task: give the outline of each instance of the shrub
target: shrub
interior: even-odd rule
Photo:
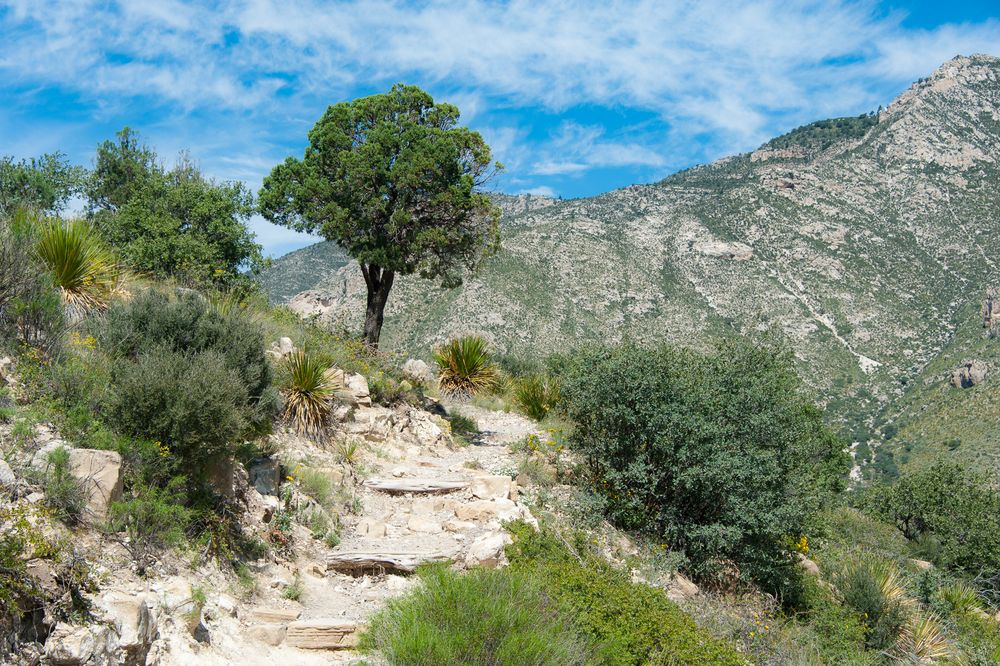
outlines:
[[[282,381],[281,390],[285,403],[284,418],[291,423],[299,432],[313,434],[319,433],[325,426],[334,403],[336,391],[341,388],[335,380],[330,367],[322,363],[318,358],[300,350],[293,353],[285,362],[286,375]]]
[[[190,513],[181,503],[183,499],[182,487],[184,482],[183,478],[177,477],[165,487],[137,486],[132,489],[130,498],[112,504],[107,527],[111,534],[117,536],[132,558],[140,575],[144,575],[148,567],[155,562],[157,555],[165,549],[183,543],[184,531],[190,520]]]
[[[442,664],[468,664],[472,666],[502,666],[510,664],[533,664],[539,666],[560,666],[568,664],[596,664],[591,647],[569,620],[550,600],[531,576],[504,570],[474,570],[462,575],[442,567],[434,567],[421,572],[421,585],[404,597],[390,601],[388,607],[373,618],[361,644],[363,651],[378,651],[390,663],[402,666],[434,666]]]
[[[552,408],[560,401],[560,391],[558,383],[555,379],[547,375],[534,374],[518,379],[514,385],[514,399],[518,407],[524,414],[537,421],[544,419]]]
[[[76,478],[72,475],[70,467],[70,455],[66,448],[60,446],[48,454],[44,486],[46,503],[58,518],[69,524],[74,524],[78,522],[86,506],[86,502],[83,490]]]
[[[37,254],[51,274],[65,302],[71,306],[81,308],[105,308],[114,294],[122,289],[123,273],[117,261],[98,235],[82,220],[65,221],[55,219],[42,223],[37,240]]]
[[[985,477],[965,470],[961,466],[939,460],[927,468],[906,474],[891,486],[881,485],[872,488],[861,503],[867,511],[896,525],[903,535],[941,566],[976,573],[984,569],[1000,570],[1000,494],[990,486]]]
[[[468,396],[490,390],[498,380],[499,370],[492,360],[486,340],[480,336],[467,336],[453,339],[442,347],[435,350],[433,355],[436,363],[439,367],[439,382],[442,391],[453,395]]]
[[[842,489],[849,463],[842,445],[823,424],[822,414],[802,396],[788,353],[770,344],[731,339],[720,344],[712,354],[701,354],[668,346],[646,347],[630,344],[581,352],[563,376],[563,405],[576,425],[571,441],[586,458],[594,488],[606,497],[609,517],[624,528],[641,530],[687,554],[694,574],[704,579],[724,569],[723,559],[737,562],[743,575],[777,591],[793,581],[791,543],[809,529],[808,519],[830,494]]]
[[[248,429],[247,389],[236,372],[228,367],[223,357],[215,351],[184,353],[162,347],[143,352],[135,361],[119,361],[112,369],[112,388],[107,407],[107,418],[110,424],[121,432],[132,436],[163,443],[182,472],[203,480],[208,465],[235,452],[235,443]]]
[[[0,337],[13,339],[24,344],[42,347],[47,352],[53,352],[58,344],[63,327],[63,313],[59,297],[50,277],[39,263],[35,249],[35,234],[36,218],[22,210],[8,217],[0,217]]]
[[[512,570],[537,577],[546,595],[556,601],[600,647],[599,663],[609,666],[643,666],[647,664],[696,665],[744,665],[748,663],[732,647],[707,635],[661,590],[629,581],[628,574],[613,569],[595,557],[573,555],[555,534],[547,530],[538,532],[523,522],[508,525],[515,542],[506,549]]]
[[[143,353],[171,351],[190,356],[206,351],[218,355],[227,369],[233,372],[244,387],[240,409],[248,427],[245,436],[266,432],[280,407],[277,394],[272,387],[272,371],[264,351],[264,340],[260,325],[245,311],[236,309],[221,312],[196,292],[180,291],[173,296],[150,290],[139,295],[129,302],[116,305],[110,309],[96,332],[100,350],[121,361],[136,361]]]
[[[865,641],[868,648],[876,650],[887,650],[895,644],[907,619],[906,611],[911,604],[905,594],[898,570],[883,561],[863,557],[850,563],[834,579],[846,606],[854,610],[865,626]]]

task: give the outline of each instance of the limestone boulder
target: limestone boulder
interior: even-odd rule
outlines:
[[[8,463],[0,459],[0,489],[9,490],[15,487],[17,482],[17,479]]]
[[[473,480],[470,486],[470,490],[475,498],[490,500],[497,499],[510,499],[512,492],[512,479],[508,476],[481,476]]]
[[[341,387],[336,393],[337,397],[346,403],[360,407],[371,407],[372,403],[370,395],[370,388],[367,380],[363,375],[347,373],[338,370],[334,370],[331,375],[335,383]]]
[[[982,383],[985,379],[989,370],[989,366],[984,362],[980,360],[971,360],[965,362],[953,371],[951,377],[951,384],[956,388],[970,388]]]
[[[666,596],[677,603],[693,597],[699,594],[700,590],[698,586],[684,575],[678,572],[673,575],[669,584],[666,588]]]
[[[262,458],[252,461],[247,468],[249,479],[249,483],[262,495],[268,495],[277,496],[279,487],[282,479],[282,468],[279,460],[272,458]]]
[[[123,487],[122,466],[122,459],[119,453],[112,451],[88,449],[69,449],[69,466],[71,474],[80,482],[87,503],[84,513],[84,519],[92,523],[106,521],[111,503],[121,499]]]
[[[60,622],[45,641],[45,663],[54,666],[103,666],[117,663],[116,653],[118,646],[111,628],[105,625],[76,626]]]
[[[510,536],[503,532],[485,534],[471,543],[466,554],[465,563],[467,567],[478,566],[491,569],[506,565],[506,558],[504,552],[504,547],[511,542]]]
[[[154,609],[148,604],[145,597],[112,590],[104,593],[95,600],[95,608],[100,610],[102,620],[115,629],[117,636],[118,652],[116,656],[119,663],[125,666],[137,666],[144,664],[153,642],[159,635],[157,619]]]
[[[435,378],[434,374],[429,365],[424,361],[417,359],[409,359],[402,365],[402,374],[408,379],[419,384],[429,385],[433,383]]]

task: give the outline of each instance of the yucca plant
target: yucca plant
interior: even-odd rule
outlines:
[[[547,375],[535,374],[519,379],[514,386],[514,399],[519,409],[526,415],[533,419],[541,422],[558,401],[560,396],[559,386],[556,380]]]
[[[333,407],[336,391],[342,388],[331,369],[316,357],[302,350],[297,350],[284,360],[286,373],[281,389],[285,404],[284,417],[298,432],[306,434],[317,434],[323,430]]]
[[[940,594],[942,600],[946,603],[953,613],[960,615],[964,615],[975,611],[982,608],[983,604],[976,590],[970,584],[963,582],[956,582],[941,589]]]
[[[487,342],[483,337],[474,335],[453,339],[443,346],[434,351],[434,359],[440,370],[439,376],[440,388],[444,393],[466,397],[489,390],[496,384],[500,372],[492,359]]]
[[[896,663],[924,665],[935,664],[942,660],[953,659],[956,655],[954,647],[947,634],[941,622],[933,615],[915,617],[903,627],[896,645]]]
[[[92,227],[86,221],[52,219],[42,223],[39,228],[36,249],[38,256],[52,275],[65,303],[74,308],[105,308],[114,295],[121,292],[123,287],[124,271],[110,250]]]

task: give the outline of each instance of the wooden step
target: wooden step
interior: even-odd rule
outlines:
[[[413,573],[420,565],[435,563],[449,563],[454,561],[455,554],[441,551],[435,552],[352,552],[334,553],[327,558],[327,570],[350,574],[357,577],[368,574],[406,574]]]
[[[393,495],[406,494],[441,494],[453,492],[469,487],[470,481],[410,478],[375,478],[363,482],[366,487]]]

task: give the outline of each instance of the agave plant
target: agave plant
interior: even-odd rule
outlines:
[[[495,386],[499,376],[498,368],[493,362],[486,340],[480,336],[466,336],[453,339],[443,346],[434,351],[434,359],[440,370],[439,379],[441,390],[446,393],[454,395],[469,396],[491,389]]]
[[[316,434],[322,431],[334,404],[335,394],[341,387],[340,382],[336,379],[332,369],[315,357],[301,350],[292,353],[285,361],[287,373],[281,390],[285,404],[284,418],[299,432],[306,434]]]
[[[121,292],[123,287],[124,271],[112,253],[89,224],[82,220],[68,220],[52,219],[42,223],[39,229],[36,248],[39,257],[52,275],[65,303],[72,307],[83,308],[105,308],[114,295]]]
[[[924,665],[937,663],[941,660],[951,659],[956,656],[954,647],[949,639],[943,625],[935,615],[915,617],[903,627],[896,645],[896,663]]]

